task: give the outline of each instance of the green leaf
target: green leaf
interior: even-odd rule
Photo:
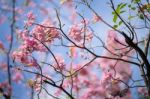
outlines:
[[[120,8],[122,4],[121,2],[120,4],[118,4],[117,8]]]
[[[121,10],[122,3],[118,4],[118,5],[116,9],[116,11],[119,15],[120,14],[120,10]]]
[[[130,20],[135,17],[137,16],[129,16],[128,19]]]
[[[132,11],[133,10],[137,9],[135,7],[131,7]]]
[[[128,6],[130,9],[131,5],[131,4],[129,4]]]
[[[118,25],[114,25],[113,27],[114,29],[118,28]]]
[[[123,13],[127,11],[122,11],[119,13]]]
[[[112,12],[113,15],[115,16],[113,17],[113,21],[115,23],[117,22],[118,16],[119,14],[121,14],[125,12],[124,10],[122,12],[121,9],[123,9],[127,4],[126,3],[124,4],[124,3],[121,3],[117,5],[117,8],[116,8],[116,13],[115,12]],[[118,13],[116,14],[116,13]],[[118,15],[117,15],[118,14]]]
[[[113,15],[115,15],[115,12],[112,12]]]
[[[128,4],[124,3],[126,4],[121,4],[120,9],[122,9]]]
[[[137,3],[141,1],[142,0],[133,0],[135,4],[136,3]]]
[[[117,23],[116,22],[118,17],[117,15],[114,15],[113,22]]]
[[[120,7],[117,7],[116,11],[119,15],[120,13]]]
[[[120,21],[119,24],[119,26],[124,22]]]
[[[144,16],[145,15],[141,14],[139,15],[140,19],[144,20]]]

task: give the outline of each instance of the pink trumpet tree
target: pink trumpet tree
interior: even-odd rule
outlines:
[[[53,99],[133,99],[138,97],[141,99],[150,99],[150,61],[149,56],[150,30],[150,4],[149,0],[128,0],[124,1],[106,0],[99,1],[93,0],[21,0],[23,1],[15,0],[1,0],[0,14],[0,33],[0,50],[1,54],[0,59],[0,98],[5,99],[17,98],[16,93],[19,93],[15,86],[21,86],[24,90],[24,99],[40,99],[44,98]],[[111,15],[107,21],[106,13],[109,8]],[[107,10],[100,3],[105,2]],[[139,77],[135,77],[134,70],[138,71],[136,73]],[[135,89],[137,94],[132,94]],[[98,6],[102,10],[97,9]]]

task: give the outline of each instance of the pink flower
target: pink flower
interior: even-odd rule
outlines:
[[[84,25],[88,25],[89,24],[89,20],[87,19],[83,19],[85,20],[81,20],[81,23]]]
[[[95,23],[101,20],[102,20],[100,16],[98,16],[95,14],[94,13],[92,21]]]
[[[28,60],[28,56],[27,58],[28,54],[23,52],[24,51],[14,51],[12,54],[13,59],[18,61],[22,63],[26,63]]]
[[[33,12],[29,12],[27,15],[28,20],[35,20],[35,16],[34,16]]]
[[[34,23],[35,19],[35,14],[34,16],[33,12],[29,12],[27,15],[26,27],[27,25],[28,27],[32,25]]]
[[[43,42],[49,42],[50,43],[56,39],[56,38],[60,38],[60,34],[58,30],[54,28],[47,28],[40,26],[35,26],[32,31],[31,34],[37,39]],[[49,26],[53,27],[54,26],[50,23],[52,22],[50,21],[47,19],[45,20],[40,24],[44,26]]]
[[[14,81],[17,83],[20,83],[23,78],[22,73],[19,71],[15,71],[15,74],[13,74],[12,79]]]
[[[18,38],[23,39],[21,40],[26,40],[28,38],[28,34],[27,36],[28,32],[27,30],[20,31],[22,30],[17,30],[17,34]]]
[[[91,29],[85,28],[84,30],[84,25],[86,24],[88,24],[88,20],[85,20],[85,24],[84,23],[82,19],[81,23],[72,25],[70,29],[69,30],[69,37],[76,41],[78,42],[76,43],[78,43],[84,40],[89,41],[91,41],[93,37],[93,33],[89,30]]]
[[[65,68],[66,65],[64,59],[61,55],[55,55],[55,58],[56,58],[57,62],[54,60],[54,64],[53,65],[56,69],[58,69],[58,70],[63,70]],[[57,64],[58,63],[58,64]]]
[[[116,47],[117,48],[118,48],[117,45],[118,44],[116,40],[118,39],[117,36],[116,31],[112,30],[110,30],[109,32],[108,30],[107,42],[106,40],[107,44],[107,48],[111,51],[114,51]]]
[[[105,88],[100,87],[96,86],[98,87],[92,87],[88,88],[84,94],[83,93],[83,97],[82,95],[80,99],[93,99],[97,98],[104,99],[106,97],[106,93],[104,89]]]
[[[88,41],[91,41],[93,37],[93,33],[91,32],[87,32],[85,39]]]
[[[33,38],[28,38],[23,42],[22,46],[24,46],[24,48],[21,48],[27,51],[32,52],[35,50],[38,50],[37,45],[38,47],[38,45],[37,41]]]
[[[75,24],[77,25],[74,25],[70,28],[69,32],[69,36],[75,40],[77,41],[81,41],[83,39],[82,34],[81,26],[79,24]]]

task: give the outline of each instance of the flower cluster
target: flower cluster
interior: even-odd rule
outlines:
[[[66,64],[65,63],[64,58],[60,55],[55,55],[55,58],[53,62],[53,65],[56,69],[61,70],[65,69]],[[56,60],[55,61],[55,59],[56,59]]]
[[[98,61],[103,72],[102,75],[102,85],[103,85],[105,90],[109,95],[111,98],[115,96],[120,96],[119,93],[127,88],[127,86],[123,84],[119,81],[123,81],[124,83],[128,83],[128,82],[130,78],[132,73],[129,63],[126,63],[122,61],[115,60],[115,59],[110,60],[110,59],[103,58],[99,60]],[[117,58],[122,59],[127,61],[131,58],[127,57],[131,55],[131,51],[130,53],[125,53],[130,49],[124,47],[125,43],[126,44],[122,39],[118,38],[116,32],[114,31],[109,31],[108,34],[106,48],[107,46],[107,49],[104,54],[104,56],[110,57],[113,58]],[[124,98],[121,98],[122,99],[126,99],[126,98],[130,99],[131,98],[131,94],[130,91],[126,91],[128,92],[125,92]],[[121,48],[125,48],[122,50]],[[119,99],[120,99],[120,98],[116,98]]]
[[[69,31],[69,36],[74,40],[78,42],[82,42],[83,40],[90,41],[92,40],[93,36],[92,31],[89,30],[91,29],[86,29],[88,28],[84,26],[87,25],[88,25],[89,21],[88,23],[88,20],[84,20],[84,22],[82,19],[81,23],[77,24],[75,24],[72,26],[71,27]]]
[[[25,23],[28,28],[29,26],[30,28],[31,24],[32,26],[35,21],[35,14],[34,16],[33,12],[29,12],[27,15],[27,21]]]
[[[53,28],[50,28],[54,26],[53,25],[50,20],[44,20],[39,26],[39,24],[34,27],[31,32],[27,30],[19,31],[18,32],[18,37],[23,41],[19,48],[15,51],[12,54],[13,59],[26,65],[31,66],[37,66],[37,64],[36,60],[32,57],[31,56],[34,51],[46,52],[47,51],[45,46],[46,46],[51,43],[57,38],[60,38],[60,35],[57,29]],[[34,19],[35,19],[33,13],[30,12],[28,15],[28,22],[29,20],[28,24],[33,23]],[[28,26],[30,26],[29,24]]]
[[[60,38],[60,34],[58,30],[56,29],[52,23],[52,22],[47,19],[45,20],[39,25],[35,26],[35,27],[31,32],[32,36],[37,39],[43,42],[47,42],[51,43],[53,41],[55,40],[53,39]]]

